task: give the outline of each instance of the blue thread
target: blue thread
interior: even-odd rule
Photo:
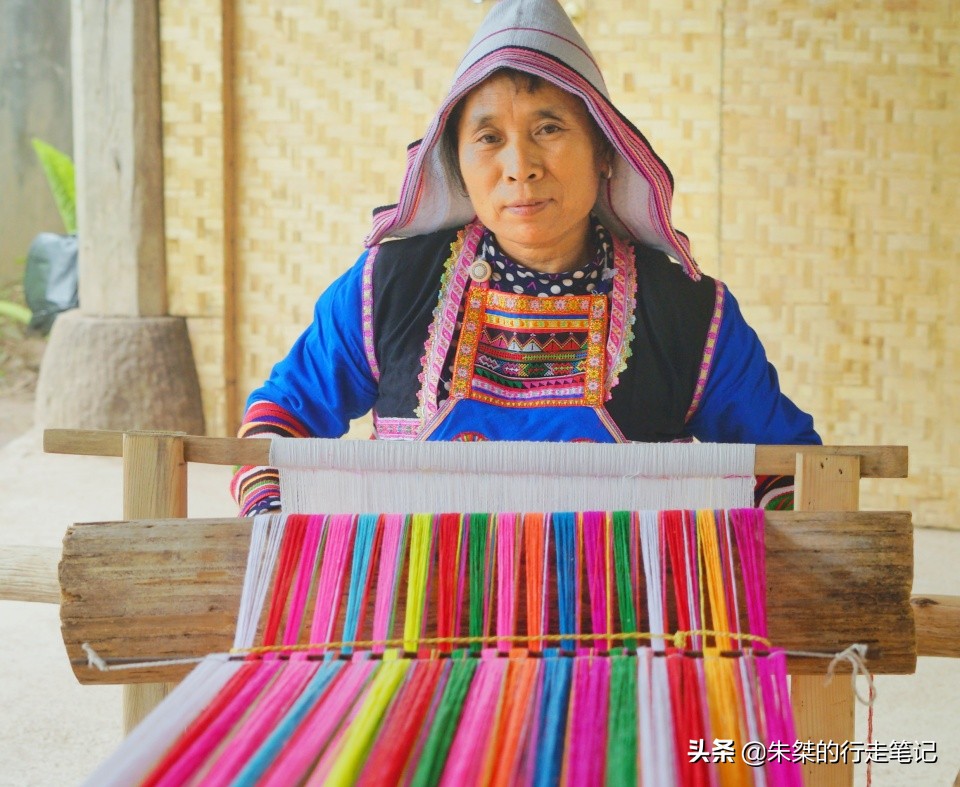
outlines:
[[[343,635],[343,641],[352,641],[357,639],[357,631],[362,602],[368,582],[373,542],[379,515],[365,514],[359,517],[355,538]],[[344,654],[351,654],[354,650],[350,646],[342,648]]]
[[[572,672],[573,659],[562,657],[552,657],[543,659],[544,672],[536,758],[537,766],[535,770],[534,783],[535,787],[550,787],[559,783],[562,770]]]
[[[296,731],[300,724],[323,694],[345,663],[341,661],[331,661],[321,665],[317,672],[284,717],[262,744],[231,783],[231,787],[253,787],[271,765],[283,747]]]
[[[552,514],[551,521],[554,533],[556,557],[559,619],[559,634],[576,634],[575,612],[577,600],[576,595],[577,585],[576,522],[575,514],[571,512],[560,512]],[[564,639],[559,646],[563,649],[571,649],[575,647],[573,639]]]

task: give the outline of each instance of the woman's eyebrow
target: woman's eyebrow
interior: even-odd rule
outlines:
[[[476,129],[491,124],[495,124],[497,119],[495,114],[491,113],[484,113],[466,118],[466,125],[473,129]],[[539,119],[565,120],[567,115],[562,108],[556,107],[546,107],[535,110],[533,114]]]

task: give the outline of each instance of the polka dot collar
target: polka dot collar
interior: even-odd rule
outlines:
[[[597,252],[590,261],[577,270],[557,273],[546,273],[534,270],[513,261],[498,246],[495,238],[489,230],[485,231],[480,244],[480,256],[490,264],[492,269],[490,285],[494,290],[541,297],[609,293],[614,272],[613,263],[613,246],[609,233],[596,219],[592,219],[591,226]]]

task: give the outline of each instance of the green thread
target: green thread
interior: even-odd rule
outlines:
[[[431,787],[439,782],[455,732],[457,728],[464,704],[478,661],[473,659],[452,661],[449,676],[411,783],[411,787]]]
[[[617,787],[637,784],[637,730],[638,726],[637,711],[637,673],[636,660],[622,655],[612,657],[610,683],[611,689],[609,701],[608,722],[606,785]]]
[[[612,523],[614,534],[614,558],[618,605],[622,631],[630,632],[636,630],[636,612],[631,591],[631,580],[630,547],[629,541],[630,535],[631,513],[627,511],[614,511],[612,518]],[[625,647],[636,648],[636,641],[631,639],[624,642]]]
[[[485,603],[487,540],[490,514],[469,514],[469,550],[468,554],[470,591],[469,606],[469,637],[483,637]],[[470,643],[470,653],[478,653],[481,647],[479,643]]]

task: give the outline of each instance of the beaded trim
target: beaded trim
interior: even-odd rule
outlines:
[[[483,226],[477,221],[466,226],[451,245],[451,254],[445,264],[440,284],[438,301],[429,328],[421,363],[419,403],[415,413],[421,423],[425,423],[438,411],[437,393],[448,349],[452,341],[460,305],[469,281],[469,267],[475,257],[477,246],[483,234]]]
[[[615,273],[610,298],[609,334],[607,344],[607,374],[605,400],[612,398],[612,389],[619,383],[619,376],[627,366],[628,358],[632,355],[633,329],[636,318],[637,279],[634,247],[612,234],[614,251],[614,269]]]
[[[381,246],[377,245],[370,249],[364,263],[362,275],[362,330],[364,351],[374,380],[379,382],[380,372],[376,357],[373,320],[373,278],[374,262]]]
[[[697,410],[702,399],[711,368],[723,315],[725,286],[718,279],[715,283],[716,293],[715,306],[708,330],[697,382],[692,400],[685,418],[685,423],[691,419]]]

